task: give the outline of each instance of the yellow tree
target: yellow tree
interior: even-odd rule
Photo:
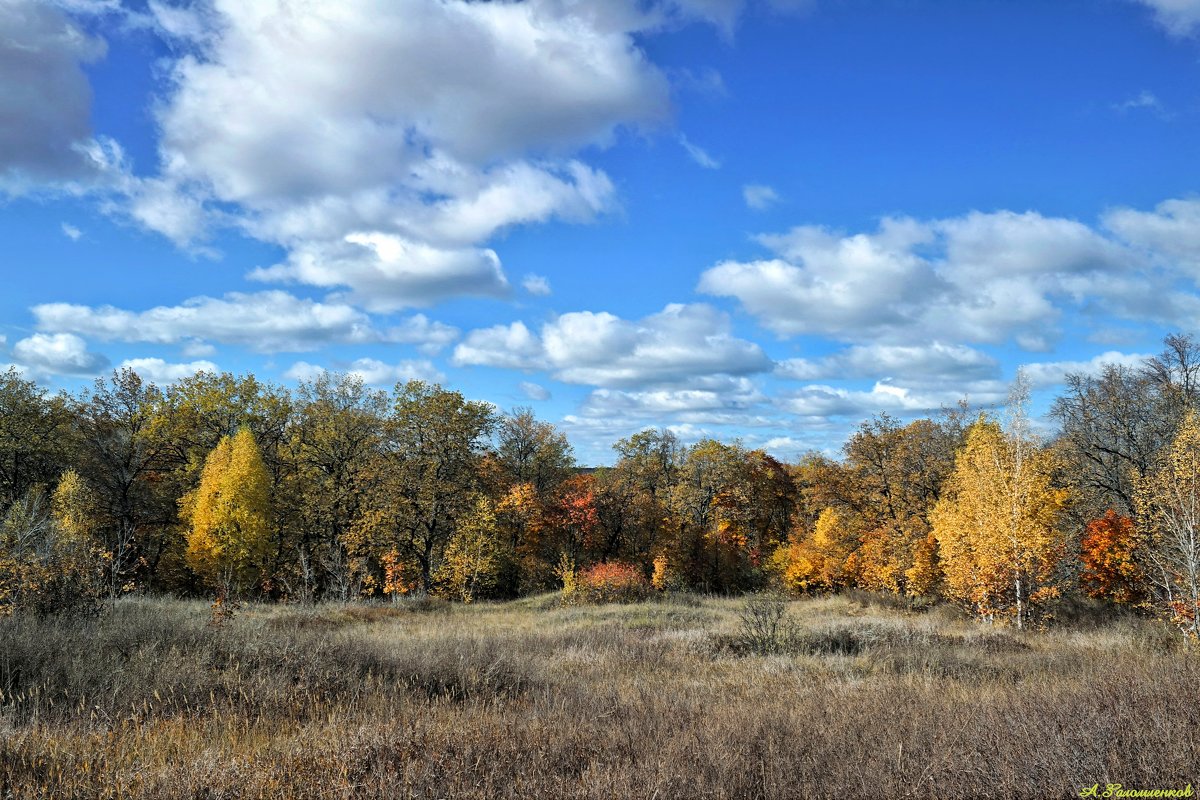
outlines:
[[[857,564],[856,548],[860,542],[861,521],[853,514],[828,506],[821,513],[811,535],[805,536],[798,531],[790,543],[779,548],[773,558],[774,566],[786,586],[792,591],[801,593],[816,589],[836,590],[854,583]]]
[[[1065,491],[1055,489],[1051,482],[1051,458],[1024,429],[1023,416],[1017,415],[1018,422],[1007,433],[995,422],[982,417],[968,430],[966,443],[956,456],[955,467],[931,516],[932,526],[944,572],[944,590],[949,597],[973,608],[980,617],[990,620],[999,615],[1011,615],[1020,629],[1029,617],[1030,604],[1037,604],[1057,595],[1056,572],[1062,556],[1062,537],[1056,523],[1067,498]]]
[[[479,495],[476,499],[474,509],[461,521],[447,546],[437,577],[440,584],[453,595],[468,603],[475,599],[494,597],[503,590],[504,574],[512,565],[513,551],[498,528],[494,505],[485,495]]]
[[[187,556],[188,565],[212,588],[227,589],[240,593],[261,582],[270,547],[270,478],[252,434],[244,427],[233,437],[223,436],[205,461],[199,486],[181,500],[183,518],[189,524]]]
[[[1136,502],[1140,524],[1148,539],[1143,549],[1147,562],[1146,577],[1158,587],[1165,609],[1187,634],[1193,637],[1200,637],[1200,424],[1194,411],[1189,411],[1180,424],[1171,446],[1160,458],[1159,463],[1138,484]]]

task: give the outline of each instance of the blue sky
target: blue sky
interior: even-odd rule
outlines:
[[[291,386],[325,368],[357,372],[381,388],[412,377],[435,380],[506,409],[526,405],[567,431],[583,463],[611,462],[611,443],[649,425],[672,427],[686,442],[712,435],[794,458],[807,449],[834,451],[861,420],[882,411],[904,419],[930,414],[964,396],[979,406],[1001,402],[1018,367],[1026,366],[1043,409],[1066,375],[1156,354],[1165,333],[1195,331],[1200,304],[1200,0],[927,1],[923,0],[341,0],[337,3],[228,0],[0,0],[0,232],[6,291],[0,297],[0,359],[50,387],[72,389],[124,365],[162,384],[200,369],[247,371]]]

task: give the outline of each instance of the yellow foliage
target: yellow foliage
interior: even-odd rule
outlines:
[[[244,591],[259,583],[263,578],[270,541],[270,478],[250,430],[242,428],[234,437],[223,437],[205,461],[199,486],[181,501],[181,514],[189,525],[186,556],[189,566],[210,587],[219,588],[227,582],[236,592]]]
[[[490,500],[481,495],[477,499],[473,511],[460,522],[446,549],[438,575],[439,582],[455,596],[468,603],[477,598],[494,595],[501,581],[502,572],[511,561],[511,550],[504,546],[496,522],[496,515]]]
[[[853,585],[860,569],[860,557],[855,553],[860,543],[859,529],[861,524],[855,515],[829,506],[822,511],[810,536],[794,535],[790,541],[776,550],[771,560],[773,568],[790,591],[801,593],[816,590],[832,590]]]
[[[1167,616],[1192,638],[1200,638],[1200,421],[1194,411],[1189,411],[1181,423],[1171,444],[1156,467],[1138,483],[1136,500],[1139,516],[1139,525],[1146,538],[1144,553],[1147,560],[1146,576],[1157,585],[1160,602]]]
[[[982,419],[970,428],[965,446],[957,455],[956,466],[931,517],[944,573],[946,595],[974,609],[979,616],[990,619],[998,615],[1013,616],[1020,627],[1028,613],[1029,605],[1053,596],[1054,570],[1062,556],[1062,535],[1055,525],[1068,495],[1050,485],[1052,463],[1048,454],[1015,436],[1006,435],[996,423]]]

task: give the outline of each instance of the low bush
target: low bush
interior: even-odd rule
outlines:
[[[575,574],[573,582],[564,585],[563,598],[567,604],[629,603],[646,600],[653,592],[652,586],[638,567],[632,564],[621,562],[605,562],[594,565]]]

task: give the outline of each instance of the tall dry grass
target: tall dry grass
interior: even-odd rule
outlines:
[[[1077,796],[1082,786],[1181,787],[1200,778],[1200,661],[1155,624],[1131,618],[1028,634],[983,629],[941,608],[919,613],[858,597],[796,602],[787,607],[788,645],[770,655],[747,655],[737,647],[742,603],[716,599],[563,609],[537,599],[502,605],[454,606],[428,602],[394,606],[249,607],[223,626],[210,626],[207,606],[177,601],[127,600],[97,620],[0,620],[0,797],[656,797],[661,798]]]

